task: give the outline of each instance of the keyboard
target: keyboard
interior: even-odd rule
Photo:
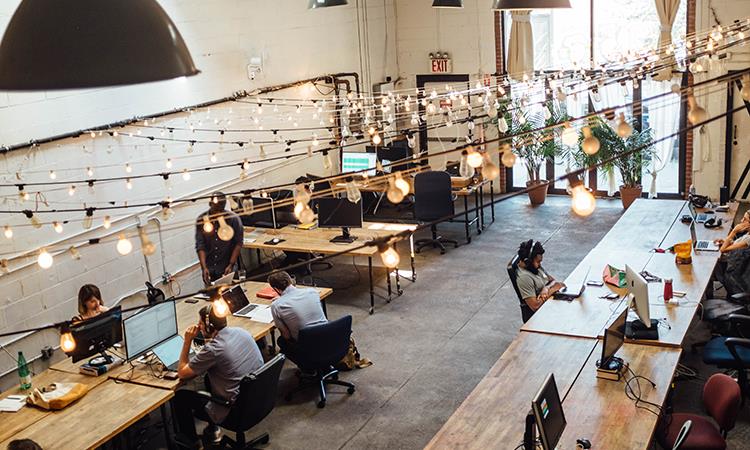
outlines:
[[[257,307],[257,305],[253,304],[249,304],[247,305],[236,312],[233,314],[236,316],[246,316],[246,315]]]
[[[704,249],[708,248],[709,244],[709,242],[707,241],[699,241],[697,244],[696,248],[700,249]]]

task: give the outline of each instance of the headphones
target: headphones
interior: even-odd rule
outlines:
[[[723,221],[720,217],[719,219],[713,217],[709,219],[704,223],[704,227],[709,229],[721,227],[723,223]]]
[[[533,273],[538,273],[538,270],[533,267],[532,263],[536,256],[541,255],[544,251],[541,242],[531,240],[532,243],[529,249],[529,253],[528,257],[524,261],[526,266],[526,270],[528,270]]]
[[[205,318],[204,316],[203,321],[206,331],[207,334],[213,334],[214,330],[214,326],[211,322],[210,318],[212,311],[212,303],[209,303],[207,308]]]

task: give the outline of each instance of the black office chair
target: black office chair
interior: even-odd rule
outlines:
[[[279,354],[260,368],[247,376],[241,381],[239,394],[223,422],[219,426],[235,433],[236,441],[224,435],[221,441],[222,448],[228,446],[233,449],[253,449],[260,445],[269,443],[269,433],[264,433],[247,443],[245,439],[245,433],[260,422],[274,409],[279,379],[285,359],[284,354]],[[207,396],[209,400],[226,406],[230,405],[226,400],[212,396],[207,392],[201,390],[200,394]]]
[[[703,359],[704,363],[723,369],[736,370],[738,375],[738,383],[743,394],[743,405],[744,403],[744,398],[750,395],[750,387],[748,380],[747,372],[750,368],[750,324],[750,316],[734,314],[729,317],[733,331],[732,336],[720,336],[712,338],[705,346],[703,353]]]
[[[450,176],[447,172],[437,171],[426,171],[416,175],[414,181],[414,196],[415,200],[414,213],[415,219],[421,222],[430,222],[445,217],[454,215],[454,199]],[[444,254],[446,250],[444,244],[453,244],[455,249],[459,246],[456,240],[445,239],[438,235],[436,225],[431,225],[432,239],[421,239],[416,241],[416,252],[420,252],[422,248],[430,246],[440,249],[440,253]]]
[[[512,285],[520,303],[522,318],[523,323],[525,323],[533,316],[534,312],[523,299],[517,284],[518,267],[519,257],[516,253],[507,266],[507,271]]]
[[[290,358],[300,369],[302,373],[299,386],[294,389],[285,396],[287,401],[291,400],[294,394],[310,387],[318,387],[320,399],[317,404],[318,409],[326,406],[326,385],[340,385],[348,388],[347,393],[351,395],[355,392],[355,386],[350,383],[338,380],[338,371],[333,367],[348,353],[352,324],[352,317],[348,315],[339,319],[323,324],[304,327],[299,332],[294,360]]]

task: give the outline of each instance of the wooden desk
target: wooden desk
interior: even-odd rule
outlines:
[[[567,425],[558,445],[565,450],[575,448],[576,439],[585,438],[591,441],[593,448],[600,449],[625,449],[648,448],[658,420],[657,416],[644,409],[637,408],[634,401],[626,397],[624,381],[616,382],[596,378],[596,362],[600,357],[601,345],[600,341],[573,385],[564,398],[563,407]],[[641,396],[643,400],[662,405],[665,399],[681,354],[681,349],[639,345],[626,343],[617,354],[628,362],[634,373],[651,379],[656,385],[655,389],[646,381],[640,380]],[[633,374],[628,374],[628,380]]]
[[[531,401],[549,372],[554,372],[561,394],[573,385],[584,363],[596,345],[597,340],[536,333],[520,333],[493,367],[429,443],[427,449],[512,449],[522,442],[526,414],[531,409]]]
[[[352,236],[356,236],[357,240],[350,244],[339,244],[330,242],[331,239],[341,234],[340,229],[317,228],[305,230],[290,225],[280,229],[266,229],[245,227],[246,233],[256,230],[264,233],[254,238],[255,242],[244,242],[244,248],[255,249],[259,252],[263,250],[275,250],[305,253],[336,254],[342,252],[348,256],[364,256],[368,258],[368,266],[370,301],[369,314],[374,313],[374,289],[372,259],[378,252],[377,247],[371,246],[356,248],[366,242],[382,237],[391,235],[396,232],[414,230],[417,225],[403,224],[389,224],[369,222],[364,222],[362,228],[351,229]],[[388,269],[387,281],[388,295],[387,301],[392,300],[391,274],[392,270]],[[410,255],[413,278],[415,276],[414,267],[414,250],[413,241],[410,236]],[[401,296],[400,279],[396,268],[396,294]],[[274,237],[284,239],[284,241],[274,245],[264,243],[274,238]]]
[[[17,412],[13,413],[7,412],[0,412],[0,441],[8,440],[16,434],[49,415],[53,412],[27,405]],[[55,382],[68,383],[74,382],[88,385],[90,390],[102,383],[106,382],[106,377],[91,377],[83,375],[77,373],[73,374],[50,370],[47,370],[33,377],[32,382],[34,388],[39,388]],[[19,388],[15,388],[7,391],[0,395],[0,399],[6,398],[10,395],[26,395],[31,392],[21,392]],[[0,446],[1,449],[6,447]]]
[[[50,413],[0,443],[0,448],[5,448],[11,440],[27,438],[32,439],[46,450],[90,449],[98,447],[111,439],[147,414],[162,406],[175,394],[171,390],[155,389],[131,383],[118,383],[108,380],[90,391],[76,403],[60,411]]]
[[[597,246],[602,248],[635,250],[648,252],[660,245],[674,224],[678,222],[686,202],[682,200],[645,199],[638,198],[604,237]]]

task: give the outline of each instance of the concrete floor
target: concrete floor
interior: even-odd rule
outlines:
[[[356,384],[358,392],[348,397],[343,388],[331,387],[326,409],[315,408],[315,391],[299,394],[291,403],[279,398],[276,408],[253,432],[269,431],[271,439],[268,449],[420,449],[427,443],[486,373],[516,336],[521,322],[517,300],[507,277],[505,266],[522,240],[533,238],[545,242],[545,267],[554,277],[565,278],[620,217],[622,211],[620,201],[599,201],[597,210],[590,218],[582,219],[571,214],[568,197],[551,197],[544,206],[532,208],[525,197],[519,197],[497,206],[497,221],[471,242],[441,256],[438,251],[429,250],[417,256],[417,283],[403,282],[404,295],[387,304],[378,298],[374,315],[368,315],[369,298],[366,288],[366,269],[357,272],[349,258],[339,258],[334,269],[315,274],[335,289],[327,303],[329,316],[334,319],[350,313],[354,320],[354,335],[361,354],[375,362],[371,367],[342,374],[341,378]],[[701,381],[678,384],[679,401],[675,410],[700,412]],[[729,438],[735,448],[749,448],[750,421],[745,413]],[[297,384],[293,365],[289,362],[281,375],[280,396]],[[463,228],[459,223],[440,226],[441,234],[463,242]],[[141,448],[158,448],[163,445],[160,433],[153,432]],[[379,283],[384,284],[383,271]],[[700,368],[703,375],[709,368]]]

